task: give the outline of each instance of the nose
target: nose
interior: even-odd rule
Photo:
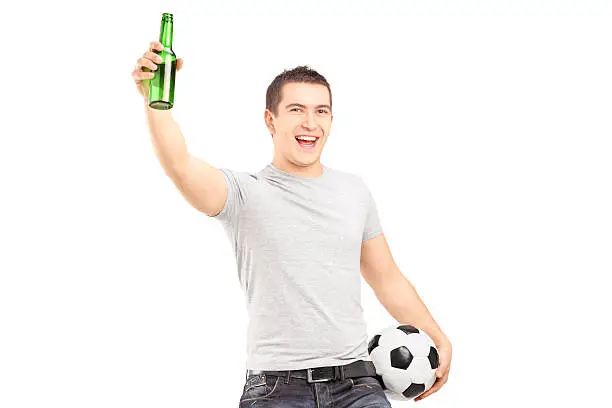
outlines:
[[[303,121],[302,126],[307,129],[312,130],[316,128],[316,124],[313,113],[309,111],[306,115]]]

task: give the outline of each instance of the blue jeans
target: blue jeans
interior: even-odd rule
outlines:
[[[238,408],[367,408],[392,408],[378,379],[370,376],[347,378],[343,380],[334,380],[323,382],[310,383],[305,379],[265,374],[250,375],[246,380]]]

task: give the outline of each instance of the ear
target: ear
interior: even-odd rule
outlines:
[[[266,109],[264,113],[264,118],[266,125],[271,133],[273,133],[275,132],[274,123],[273,125],[274,119],[274,118],[271,112],[267,109]]]

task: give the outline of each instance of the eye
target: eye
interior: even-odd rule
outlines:
[[[328,111],[324,109],[320,109],[322,110],[319,110],[319,112],[326,113],[328,113]]]
[[[301,108],[296,108],[298,107],[291,109],[291,111],[294,111]]]

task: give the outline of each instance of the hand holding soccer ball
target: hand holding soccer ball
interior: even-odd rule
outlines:
[[[410,325],[399,325],[386,328],[371,338],[368,345],[368,351],[376,369],[377,375],[381,377],[388,398],[398,400],[422,399],[427,391],[431,389],[437,379],[442,377],[442,370],[438,370],[440,363],[438,349],[432,339],[424,332]]]

